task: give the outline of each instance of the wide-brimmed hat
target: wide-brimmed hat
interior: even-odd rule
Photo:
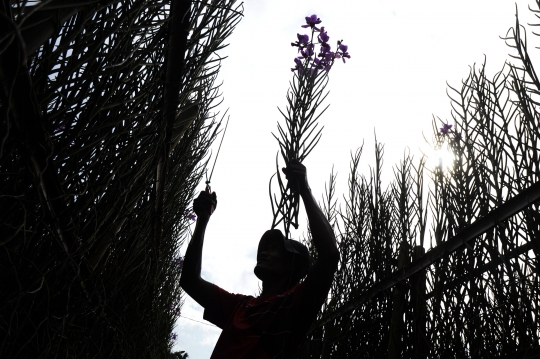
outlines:
[[[286,251],[295,255],[295,259],[298,258],[294,263],[294,267],[297,269],[301,279],[306,275],[310,267],[311,261],[308,249],[305,245],[297,241],[290,239],[286,239],[280,230],[276,229],[272,229],[266,231],[261,238],[258,247],[258,253],[267,248],[271,243],[278,242],[283,243],[284,247]]]

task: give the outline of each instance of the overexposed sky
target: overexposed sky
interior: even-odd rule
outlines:
[[[378,1],[352,0],[246,0],[243,19],[227,42],[231,45],[220,54],[229,57],[223,62],[220,77],[224,99],[221,110],[229,108],[230,122],[212,180],[212,188],[218,195],[218,205],[207,229],[203,257],[203,277],[231,292],[255,295],[258,291],[258,281],[253,272],[258,241],[263,232],[270,227],[272,218],[268,194],[268,182],[275,170],[275,160],[279,147],[271,132],[277,133],[276,123],[282,119],[277,107],[285,109],[287,91],[297,50],[289,45],[300,34],[308,33],[302,26],[305,16],[317,14],[328,32],[333,49],[337,40],[344,40],[352,57],[346,64],[336,63],[330,73],[329,94],[326,104],[332,104],[319,121],[324,127],[321,141],[305,162],[311,187],[316,198],[320,199],[332,167],[338,172],[337,194],[345,193],[351,153],[364,143],[364,153],[361,161],[365,174],[373,163],[374,132],[385,147],[383,183],[392,180],[392,166],[399,162],[406,150],[418,158],[421,150],[430,153],[423,136],[432,137],[432,115],[451,121],[449,100],[446,94],[447,82],[455,87],[469,74],[469,66],[482,64],[487,57],[487,74],[491,76],[501,69],[511,51],[500,38],[515,24],[516,5],[523,24],[535,20],[526,7],[535,3],[531,0],[521,0],[516,3],[508,0],[462,0],[444,1],[382,0]],[[177,323],[178,340],[175,349],[187,351],[192,359],[208,359],[220,333],[218,328],[182,318]],[[182,316],[202,322],[203,309],[186,295],[186,301],[182,309]],[[306,225],[305,216],[300,216],[302,228],[292,234],[294,239],[300,237]],[[539,42],[529,34],[530,48]],[[217,149],[219,139],[214,145],[214,154]],[[532,55],[540,50],[529,50]]]

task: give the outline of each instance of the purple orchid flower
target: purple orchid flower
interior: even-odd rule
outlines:
[[[303,25],[300,27],[305,28],[311,27],[313,29],[320,30],[314,25],[316,25],[322,22],[321,21],[317,16],[318,15],[313,14],[313,15],[305,17],[306,23],[308,25]]]
[[[311,58],[312,55],[313,57],[314,52],[312,47],[308,47],[304,50],[302,50],[300,51],[303,58]]]
[[[318,38],[319,42],[324,43],[328,42],[328,41],[330,38],[327,33],[328,32],[323,32],[324,26],[321,30],[320,35],[319,33]]]
[[[196,220],[196,216],[195,213],[194,213],[190,210],[185,210],[185,215],[189,220],[194,221]]]
[[[348,46],[341,43],[343,42],[339,41],[338,42],[338,52],[336,52],[336,58],[342,58],[343,62],[346,63],[345,59],[347,58],[350,59],[351,57],[349,53],[347,52],[348,48]]]
[[[327,70],[329,65],[327,61],[324,59],[315,58],[313,62],[313,63],[317,69],[323,70]]]
[[[307,44],[309,41],[309,36],[306,34],[302,35],[298,33],[297,36],[299,43],[303,44]]]
[[[299,50],[308,46],[309,46],[309,36],[307,35],[303,35],[298,33],[297,35],[298,41],[294,42],[291,42],[291,46],[295,47],[299,47]]]
[[[293,72],[297,70],[301,71],[303,67],[301,60],[303,58],[298,58],[298,57],[294,59],[294,61],[296,65],[294,68],[291,68],[291,72],[292,70]]]
[[[318,58],[314,59],[313,64],[316,68],[320,70],[324,70],[327,72],[330,70],[333,63],[334,55],[335,55],[333,52],[329,51],[331,45],[325,44],[329,46],[321,46],[321,51],[318,56]]]
[[[332,46],[326,43],[323,43],[321,44],[320,55],[323,55],[331,51],[331,47]]]
[[[177,333],[173,333],[171,337],[173,341],[176,341],[178,337]]]
[[[440,128],[440,132],[442,136],[448,135],[450,130],[452,127],[452,125],[450,124],[444,124],[442,128]]]
[[[325,60],[330,62],[335,56],[335,53],[331,51],[329,51],[325,56]]]

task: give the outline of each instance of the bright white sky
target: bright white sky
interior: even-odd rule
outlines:
[[[328,102],[332,105],[319,121],[324,127],[322,140],[305,162],[311,187],[316,198],[320,198],[332,167],[338,172],[338,194],[345,193],[351,153],[365,141],[362,164],[366,174],[369,165],[373,164],[374,130],[385,147],[383,182],[392,179],[392,166],[400,161],[407,148],[418,158],[421,151],[430,152],[422,133],[429,139],[432,134],[432,114],[451,121],[446,82],[455,86],[468,75],[470,65],[482,63],[487,55],[487,72],[491,77],[500,69],[511,51],[500,38],[515,24],[516,3],[508,0],[455,0],[451,1],[381,0],[377,1],[351,0],[246,0],[244,17],[231,37],[226,40],[231,45],[221,54],[229,56],[224,62],[220,75],[224,97],[223,110],[229,107],[230,122],[212,180],[212,188],[217,192],[218,205],[207,229],[203,258],[203,277],[231,292],[256,295],[258,291],[258,281],[253,272],[258,241],[263,232],[270,227],[272,218],[268,194],[268,182],[275,170],[275,161],[278,145],[271,133],[277,131],[276,123],[281,120],[277,107],[285,108],[287,91],[296,50],[290,46],[297,33],[307,33],[301,26],[306,15],[317,14],[328,32],[333,50],[337,40],[343,39],[352,57],[346,64],[336,63],[330,74]],[[208,359],[221,332],[218,328],[182,318],[177,323],[178,340],[174,350],[187,350],[191,359]],[[202,322],[203,309],[187,296],[182,311],[183,316]],[[533,0],[519,0],[517,5],[522,23],[535,21],[526,6],[535,4]],[[293,238],[299,238],[303,230],[293,231]],[[538,41],[530,36],[530,45],[538,45]],[[299,218],[305,229],[305,215]],[[214,154],[217,149],[219,138],[214,145]]]

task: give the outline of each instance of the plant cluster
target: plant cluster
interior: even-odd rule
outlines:
[[[292,160],[303,161],[320,140],[322,127],[319,127],[318,119],[327,110],[327,106],[319,112],[319,108],[328,94],[325,90],[328,83],[328,74],[336,59],[342,59],[345,64],[345,58],[350,58],[347,47],[342,40],[337,41],[337,49],[333,52],[329,42],[330,38],[324,27],[317,27],[322,21],[315,14],[304,18],[306,23],[300,27],[311,29],[311,35],[305,34],[297,34],[298,41],[290,43],[292,47],[296,47],[300,56],[294,57],[295,67],[290,70],[294,73],[287,95],[287,103],[286,112],[280,111],[285,121],[285,127],[278,123],[278,136],[273,135],[278,141],[282,159],[286,164]],[[291,226],[298,228],[299,195],[294,187],[287,187],[282,180],[277,159],[276,157],[276,175],[278,182],[280,194],[280,199],[273,193],[270,179],[270,199],[273,213],[272,228],[282,224],[288,238]]]
[[[168,358],[176,336],[172,332],[183,302],[179,281],[182,263],[179,251],[193,216],[188,209],[204,170],[209,148],[218,131],[221,116],[213,110],[221,96],[216,81],[221,59],[216,55],[242,16],[242,7],[233,0],[196,1],[49,1],[8,1],[1,4],[0,74],[2,86],[0,90],[0,230],[1,336],[0,357],[53,357],[57,358],[134,357]]]
[[[331,46],[328,42],[330,38],[324,27],[319,28],[316,26],[322,22],[315,14],[305,18],[307,24],[301,26],[304,28],[312,28],[311,36],[304,34],[297,34],[298,41],[290,43],[292,47],[298,47],[298,51],[302,56],[295,57],[294,61],[296,65],[291,71],[297,71],[301,73],[308,72],[311,76],[319,70],[329,71],[334,63],[335,59],[342,59],[345,64],[345,58],[351,58],[348,52],[348,46],[344,45],[341,41],[337,41],[337,51],[331,51]],[[315,33],[318,33],[317,38],[318,42],[313,42]],[[316,55],[316,45],[319,45],[319,49]]]

